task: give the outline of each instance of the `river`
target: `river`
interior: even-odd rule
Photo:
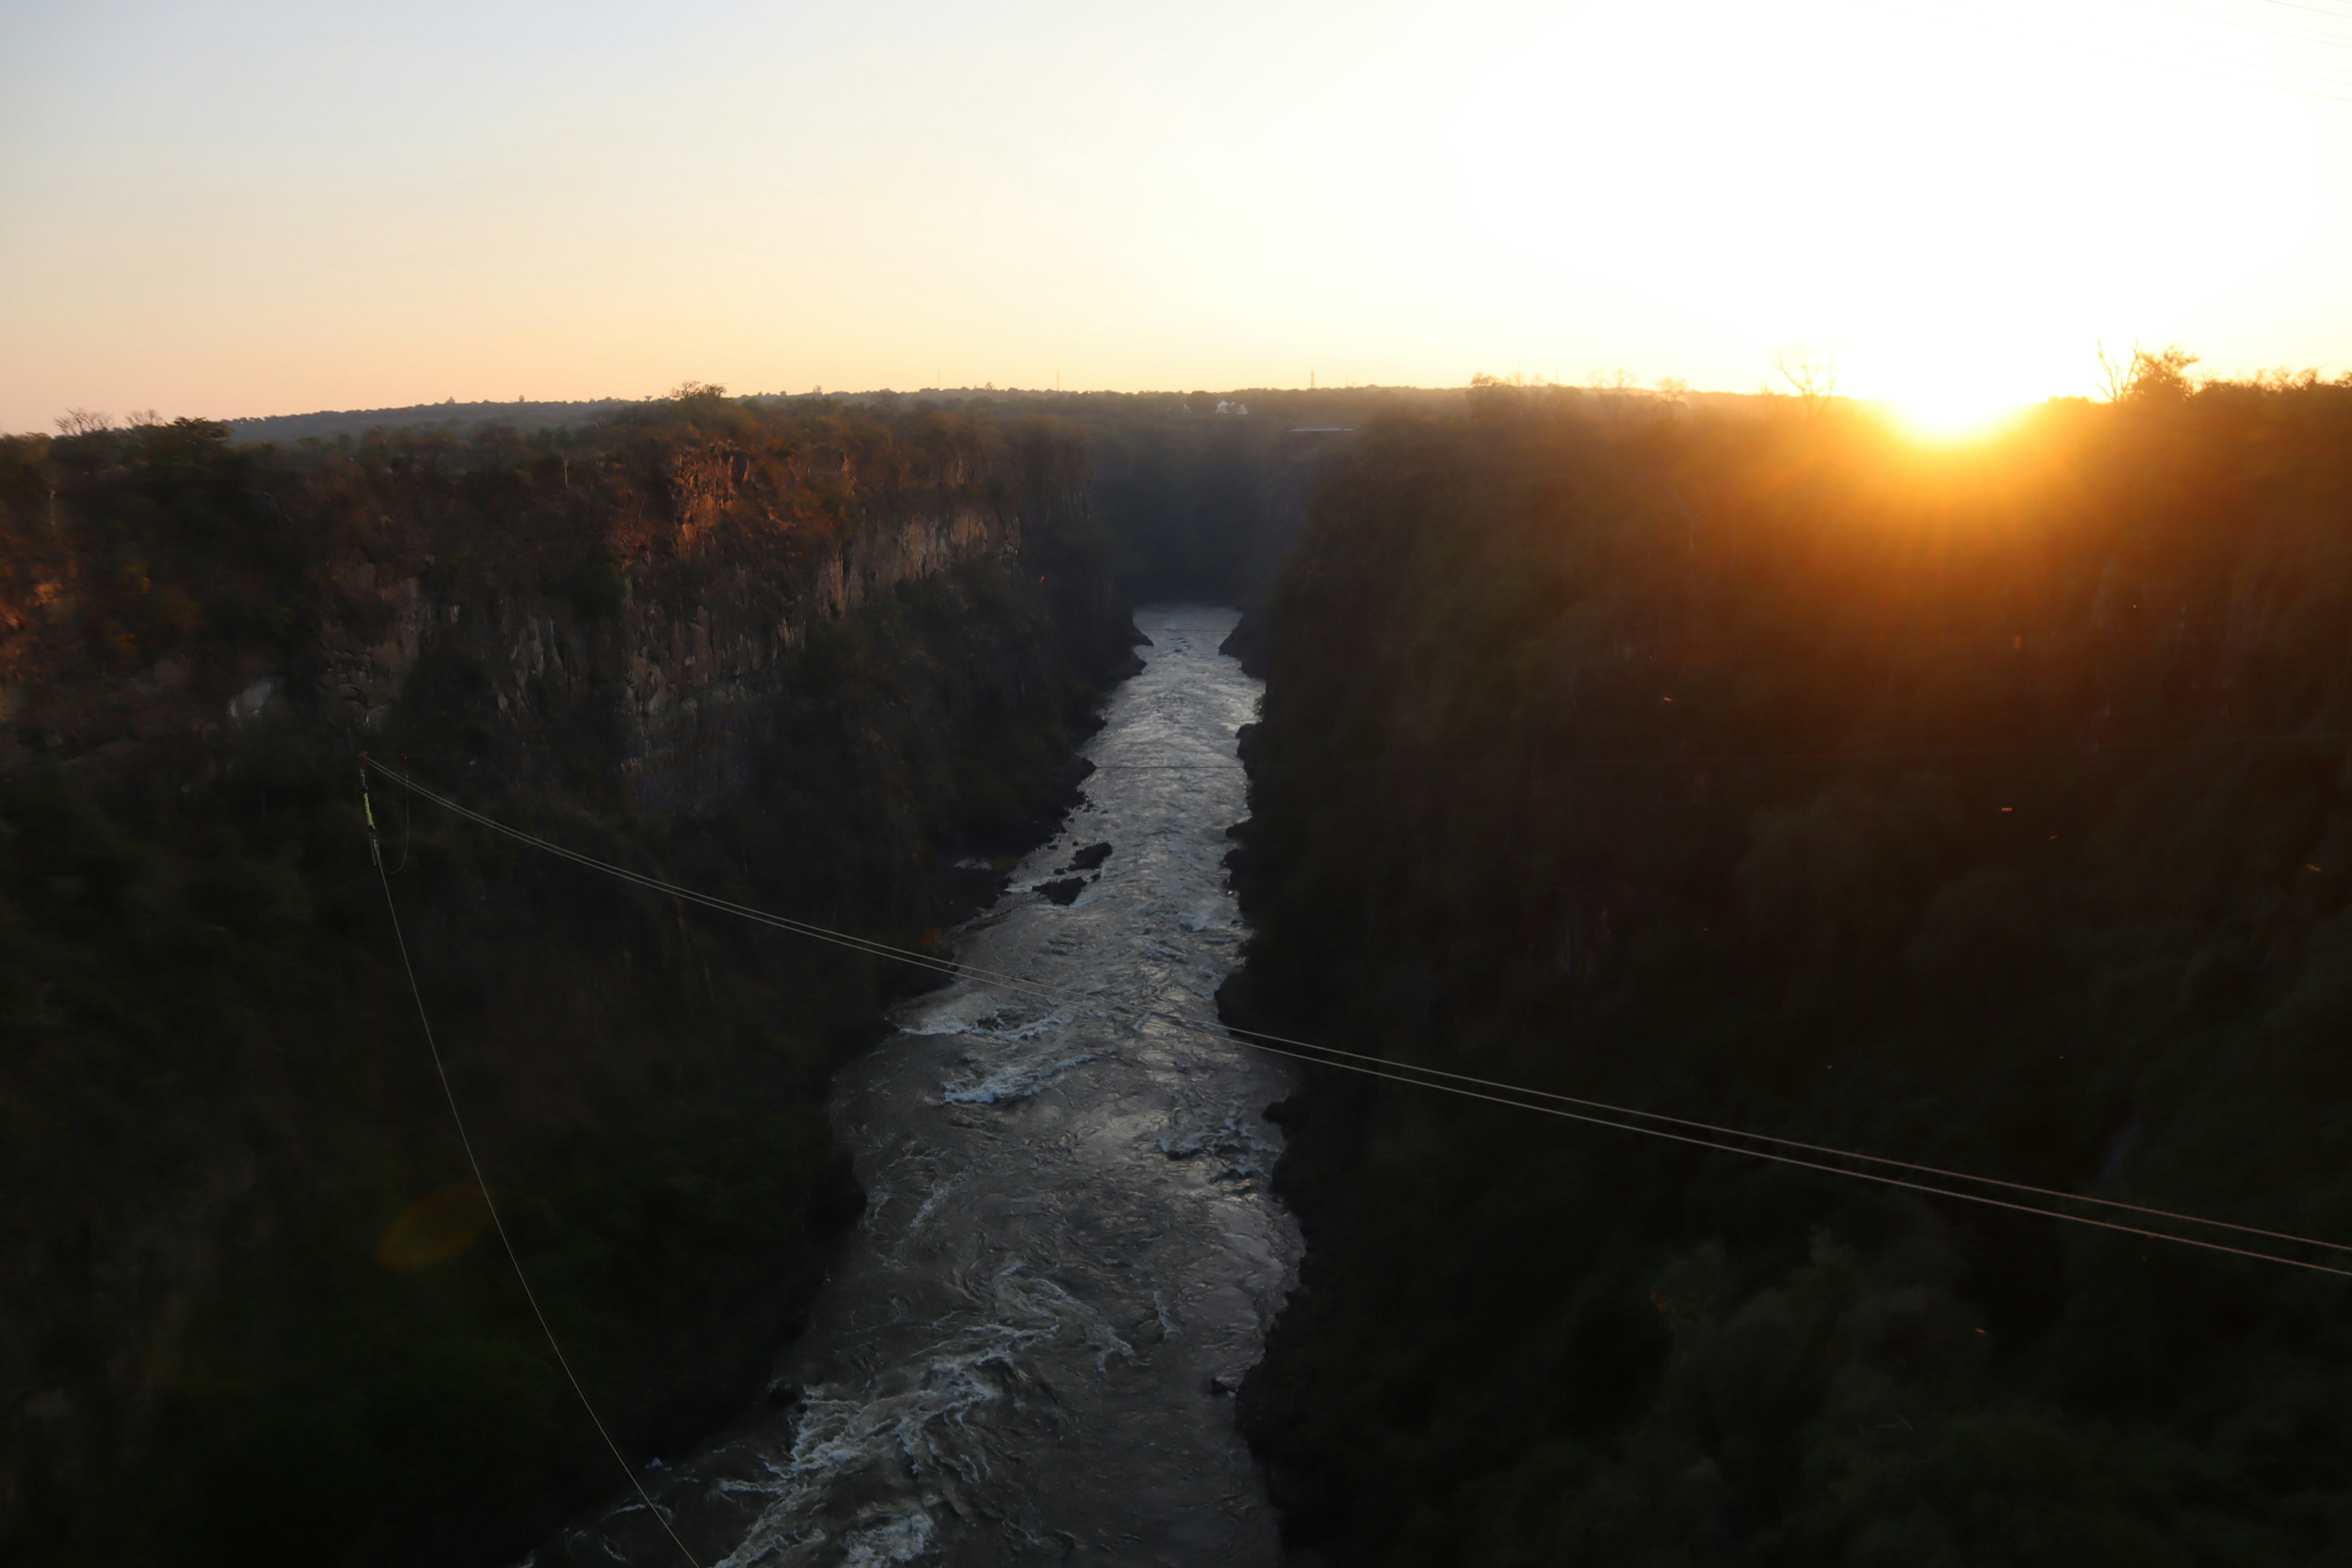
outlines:
[[[1259,686],[1216,648],[1236,620],[1231,610],[1163,605],[1139,611],[1146,667],[1116,691],[1085,754],[1097,766],[1061,834],[1024,860],[997,905],[952,935],[957,959],[1051,988],[1053,994],[960,980],[900,1009],[897,1034],[839,1075],[831,1112],[870,1202],[815,1302],[810,1326],[780,1358],[772,1405],[692,1455],[647,1467],[646,1486],[705,1568],[1028,1563],[1270,1564],[1279,1560],[1274,1517],[1234,1419],[1232,1391],[1259,1352],[1300,1251],[1295,1226],[1267,1189],[1280,1133],[1260,1113],[1287,1088],[1281,1065],[1214,1037],[1171,1026],[1170,1016],[1213,1021],[1214,991],[1236,962],[1244,931],[1221,864],[1246,801],[1234,732],[1254,716]],[[675,1563],[677,1552],[634,1501],[570,1528],[537,1556],[563,1563]]]

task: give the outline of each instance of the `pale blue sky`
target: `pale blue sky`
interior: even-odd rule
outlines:
[[[372,11],[283,5],[0,4],[0,428],[40,427],[66,405],[228,416],[434,400],[646,395],[692,376],[750,390],[971,384],[1182,388],[1370,380],[1456,384],[1478,369],[1580,381],[1598,369],[1748,389],[1779,343],[1829,341],[1858,393],[1969,404],[2087,387],[2093,341],[2184,341],[2221,370],[2352,361],[2352,0],[1811,0],[1600,5],[787,5],[420,4]]]

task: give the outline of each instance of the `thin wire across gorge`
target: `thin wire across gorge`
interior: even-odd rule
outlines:
[[[1346,1050],[1316,1042],[1146,1010],[1140,1016],[1203,1037],[1232,1040],[1270,1055],[1694,1146],[2191,1247],[2352,1279],[2347,1268],[1883,1173],[1717,1140],[1728,1138],[1950,1181],[2346,1254],[2352,1252],[2345,1244],[2222,1220],[1750,1131]],[[695,890],[564,847],[460,805],[404,775],[369,763],[377,773],[455,815],[562,859],[654,891],[863,953],[992,985],[1042,1000],[1097,1004],[1098,996],[791,919]]]
[[[552,1352],[591,1422],[637,1494],[691,1568],[701,1566],[679,1538],[667,1515],[654,1501],[602,1420],[562,1347],[521,1263],[482,1171],[441,1055],[400,924],[388,869],[384,863],[366,786],[370,763],[362,757],[362,785],[372,860],[379,873],[397,947],[433,1064],[470,1170],[514,1274]]]

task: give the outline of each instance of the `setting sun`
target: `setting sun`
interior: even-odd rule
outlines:
[[[2021,415],[2032,400],[1988,389],[1927,387],[1915,394],[1891,396],[1883,402],[1896,426],[1914,438],[1936,443],[1966,442],[1996,434]]]

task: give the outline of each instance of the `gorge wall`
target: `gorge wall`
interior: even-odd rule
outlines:
[[[2321,1237],[2352,1239],[2352,385],[2263,384],[2053,405],[1997,442],[1937,451],[1839,417],[1583,419],[1535,390],[1482,388],[1466,420],[1387,422],[1328,484],[1275,595],[1263,722],[1244,735],[1254,803],[1236,866],[1255,934],[1226,1013],[1284,1035],[1664,1115]],[[2309,1563],[2340,1561],[2352,1543],[2352,1352],[2343,1279],[1785,1168],[1326,1069],[1308,1069],[1276,1178],[1307,1235],[1302,1279],[1241,1399],[1299,1564]]]
[[[567,1507],[616,1484],[486,1229],[424,1052],[358,820],[356,752],[364,748],[456,796],[590,853],[792,914],[914,946],[992,889],[991,864],[1049,824],[1076,785],[1072,747],[1133,640],[1074,436],[1049,424],[828,408],[758,410],[704,393],[582,430],[236,447],[202,421],[0,447],[0,1092],[7,1172],[0,1205],[0,1550],[24,1562],[499,1562]],[[824,1080],[914,972],[694,917],[673,904],[488,839],[378,787],[375,806],[421,982],[491,1180],[550,1316],[623,1446],[642,1462],[740,1406],[858,1197],[823,1124]]]

